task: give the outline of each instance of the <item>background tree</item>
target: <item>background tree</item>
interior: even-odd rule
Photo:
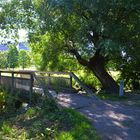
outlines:
[[[0,61],[1,59],[0,64],[0,68],[3,69],[7,68],[8,67],[7,58],[7,52],[5,52],[1,51],[0,54]]]
[[[120,61],[116,64],[119,64],[120,62],[120,66],[117,65],[117,69],[115,70],[119,70],[121,75],[120,76],[121,79],[124,79],[125,83],[127,89],[135,90],[139,90],[140,88],[140,63],[139,59],[140,49],[135,47],[136,48],[132,48],[130,52],[130,50],[126,53],[123,54],[122,61]]]
[[[19,64],[22,68],[23,69],[30,66],[31,65],[31,61],[30,56],[29,56],[27,51],[23,50],[19,51],[19,59],[18,57]]]
[[[10,68],[14,68],[18,66],[18,56],[19,54],[17,49],[15,45],[9,44],[8,47],[9,48],[7,56],[8,66]]]
[[[38,69],[43,70],[47,70],[64,71],[71,71],[79,69],[80,67],[77,62],[75,57],[64,51],[65,52],[61,52],[59,49],[60,43],[59,45],[54,43],[51,41],[50,40],[50,36],[45,34],[45,35],[38,36],[33,39],[37,40],[39,41],[34,41],[30,43],[30,45],[32,49],[33,57],[35,64],[36,65]],[[60,41],[61,43],[61,40]]]

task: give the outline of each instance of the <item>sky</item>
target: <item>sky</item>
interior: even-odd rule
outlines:
[[[24,29],[19,29],[18,31],[18,35],[19,37],[18,42],[27,42],[28,38],[28,32]],[[9,41],[13,43],[14,41],[10,35],[9,36],[9,37],[4,39],[4,38],[0,36],[0,42],[2,42],[2,40],[6,40],[4,41],[7,42]]]
[[[18,32],[19,40],[17,41],[22,42],[26,42],[28,38],[28,32],[24,29],[19,29]]]

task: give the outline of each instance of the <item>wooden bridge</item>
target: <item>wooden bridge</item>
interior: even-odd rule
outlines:
[[[12,94],[16,93],[14,92],[15,90],[21,92],[23,96],[26,95],[29,100],[30,105],[31,103],[33,94],[36,92],[40,91],[41,95],[45,95],[51,98],[54,96],[51,94],[51,91],[67,93],[76,93],[75,87],[74,86],[76,82],[82,90],[82,91],[91,96],[94,98],[96,98],[96,97],[88,87],[82,82],[80,80],[74,73],[70,72],[45,72],[33,71],[29,71],[21,70],[23,71],[7,70],[0,70],[0,85],[9,89],[10,89]]]

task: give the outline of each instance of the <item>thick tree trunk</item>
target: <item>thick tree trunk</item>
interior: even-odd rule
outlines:
[[[102,85],[105,90],[110,93],[118,93],[119,91],[119,87],[113,78],[109,75],[107,71],[106,72],[104,65],[105,67],[105,58],[101,55],[98,53],[96,53],[94,57],[91,59],[90,60],[89,64],[89,68],[93,71],[94,75],[98,78]]]
[[[95,55],[88,61],[82,58],[76,50],[71,50],[71,51],[76,57],[79,63],[82,64],[82,65],[88,67],[91,71],[92,69],[93,74],[98,78],[102,85],[105,90],[110,93],[118,93],[119,91],[119,87],[115,81],[108,73],[105,69],[105,60],[104,55],[103,57],[100,53],[100,51],[96,51]]]

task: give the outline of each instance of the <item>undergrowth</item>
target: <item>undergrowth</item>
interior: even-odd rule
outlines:
[[[24,108],[20,108],[16,113],[14,110],[9,113],[10,112],[3,112],[0,117],[0,140],[28,140],[26,139],[35,140],[92,140],[90,139],[95,140],[99,139],[96,133],[96,131],[91,124],[89,120],[79,113],[71,109],[64,108],[60,109],[59,109],[54,101],[47,98],[48,97],[43,97],[40,103],[37,104],[31,107],[29,107],[26,111]]]

